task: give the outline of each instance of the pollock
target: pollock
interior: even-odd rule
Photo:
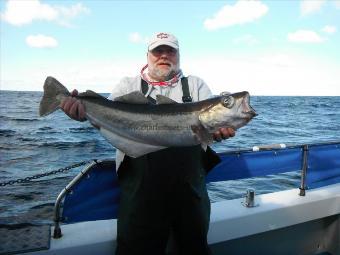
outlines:
[[[112,101],[92,91],[88,91],[79,94],[76,98],[81,101],[85,108],[86,117],[112,145],[131,157],[138,157],[148,153],[160,150],[168,147],[181,146],[188,146],[200,144],[204,148],[213,142],[213,133],[222,127],[230,127],[236,130],[245,125],[256,115],[255,110],[249,105],[249,93],[245,91],[231,94],[223,93],[219,96],[197,102],[187,103],[178,103],[165,96],[157,95],[157,104],[151,104],[147,98],[139,91],[135,91],[131,93],[116,98]],[[44,86],[44,94],[40,103],[40,116],[45,116],[53,112],[58,109],[60,104],[65,98],[70,96],[69,92],[62,84],[52,77],[47,77]]]

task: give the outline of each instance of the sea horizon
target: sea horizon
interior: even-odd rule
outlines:
[[[251,96],[268,97],[340,97],[340,95],[267,95],[251,94]],[[43,90],[16,90],[0,89],[0,93],[1,91],[8,92],[32,92],[43,93]],[[97,92],[96,90],[97,93],[102,94],[109,94],[112,92]],[[231,93],[236,93],[237,91],[233,92]],[[82,92],[81,90],[80,92]]]

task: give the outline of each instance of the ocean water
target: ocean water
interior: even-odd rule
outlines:
[[[88,160],[114,158],[116,150],[87,122],[77,122],[70,119],[60,111],[43,118],[38,117],[39,102],[42,96],[42,92],[26,92],[0,91],[0,183],[7,181],[43,173]],[[235,137],[213,145],[214,149],[219,152],[228,150],[249,148],[256,145],[283,143],[291,145],[295,144],[316,143],[340,140],[340,97],[273,97],[255,96],[250,98],[252,105],[259,115],[246,126],[238,130]],[[0,186],[0,224],[25,223],[48,223],[52,221],[53,205],[58,194],[82,168],[80,167],[67,172],[42,178],[25,183],[4,186]],[[242,197],[247,188],[255,188],[257,194],[265,193],[294,188],[299,186],[299,172],[292,172],[283,174],[211,184],[208,186],[211,202]]]

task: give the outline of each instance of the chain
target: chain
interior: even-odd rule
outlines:
[[[12,185],[18,183],[25,183],[30,181],[33,180],[48,176],[53,175],[60,173],[66,172],[74,168],[85,165],[91,162],[92,162],[92,160],[90,161],[85,161],[78,163],[62,168],[48,172],[24,178],[20,178],[18,179],[0,183],[0,187],[3,186]]]

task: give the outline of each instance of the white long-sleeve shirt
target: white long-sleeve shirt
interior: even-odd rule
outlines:
[[[152,98],[156,99],[156,95],[161,95],[166,96],[177,102],[182,103],[182,99],[183,93],[180,78],[179,81],[171,85],[167,86],[149,86],[148,92],[146,93],[146,97],[150,95]],[[140,75],[133,77],[126,77],[121,80],[119,84],[114,87],[108,99],[113,100],[117,97],[130,93],[134,91],[141,91],[141,76]],[[200,78],[195,76],[187,76],[188,80],[189,92],[193,102],[204,100],[212,96],[211,91],[205,82]],[[124,158],[125,154],[121,151],[117,149],[116,156],[116,169],[118,170],[119,167]]]

